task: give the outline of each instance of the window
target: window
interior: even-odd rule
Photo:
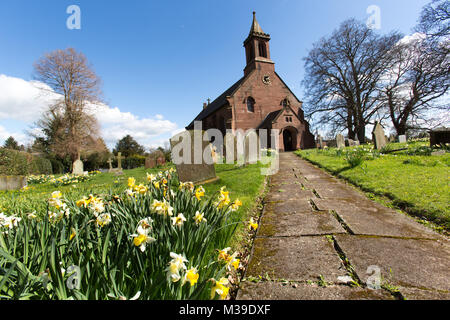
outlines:
[[[252,97],[248,97],[247,100],[247,111],[250,112],[254,112],[254,109],[255,101]]]
[[[259,56],[266,58],[267,57],[266,50],[266,46],[264,42],[259,42],[259,46],[258,44],[259,50]]]

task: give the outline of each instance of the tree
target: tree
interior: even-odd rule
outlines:
[[[378,82],[386,67],[384,56],[399,39],[401,35],[394,33],[384,36],[377,35],[363,23],[351,18],[343,22],[337,30],[328,38],[323,38],[312,46],[313,48],[305,59],[305,65],[306,75],[303,83],[307,93],[307,102],[305,108],[307,116],[311,117],[317,114],[320,118],[321,123],[331,125],[333,131],[347,128],[349,139],[357,138],[362,144],[365,140],[365,125],[372,123],[380,107],[376,99]]]
[[[439,100],[447,93],[450,83],[450,61],[429,42],[423,34],[416,34],[411,37],[407,37],[395,45],[387,54],[385,60],[389,61],[387,71],[380,81],[380,99],[395,128],[398,135],[405,135],[407,130],[426,125],[427,121],[432,120],[430,111],[434,111],[439,109],[448,110],[449,104]]]
[[[5,140],[3,147],[7,149],[20,150],[21,150],[21,148],[18,143],[14,138],[14,137],[11,136]]]
[[[145,152],[145,148],[138,143],[134,138],[129,135],[126,135],[126,136],[119,140],[116,145],[113,151],[115,153],[121,152],[123,156],[127,157],[133,155],[143,155]]]
[[[446,38],[450,35],[450,2],[447,0],[432,0],[429,4],[425,6],[422,10],[418,25],[415,29],[419,32],[425,33],[428,37],[436,39],[440,41]]]
[[[85,143],[89,137],[98,138],[98,124],[96,119],[93,115],[88,113],[89,108],[100,102],[100,80],[89,64],[84,54],[77,52],[72,48],[64,50],[57,50],[45,55],[34,64],[34,78],[48,86],[52,93],[56,93],[58,97],[37,123],[45,136],[46,142],[53,153],[63,158],[68,154],[73,161],[80,157],[81,150],[86,147]]]

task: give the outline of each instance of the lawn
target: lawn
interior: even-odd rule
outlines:
[[[182,184],[168,171],[169,167],[147,170],[143,168],[125,170],[122,176],[106,173],[101,173],[91,176],[88,181],[56,186],[52,183],[30,184],[27,190],[0,192],[0,220],[3,226],[0,230],[0,299],[114,299],[138,297],[142,299],[195,299],[226,298],[229,291],[227,277],[239,268],[239,256],[232,254],[242,245],[241,241],[248,232],[248,219],[254,212],[258,197],[264,188],[265,176],[261,175],[262,163],[241,167],[230,165],[216,165],[216,171],[220,180],[204,186],[204,196],[200,188]],[[82,275],[75,289],[67,284],[71,280],[72,266],[79,266]],[[233,248],[229,251],[217,252],[229,246]],[[155,174],[149,181],[148,174]]]
[[[404,144],[396,143],[387,146],[383,151],[392,151],[385,154],[381,154],[373,150],[373,146],[369,145],[340,150],[333,148],[321,150],[298,150],[296,154],[325,169],[331,173],[350,182],[372,195],[374,199],[383,202],[388,198],[389,204],[421,218],[435,222],[447,230],[450,230],[450,194],[449,190],[450,156],[448,152],[442,155],[430,155],[431,149],[427,147],[430,143],[426,141],[416,141]],[[352,167],[347,160],[358,159],[358,152],[362,162]],[[407,149],[393,152],[400,149]]]

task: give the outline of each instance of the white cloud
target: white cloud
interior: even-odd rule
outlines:
[[[141,118],[129,112],[122,111],[117,107],[112,107],[105,104],[91,105],[91,113],[95,115],[98,120],[101,127],[102,136],[109,148],[113,148],[118,140],[128,134],[132,136],[141,144],[148,148],[152,147],[163,146],[165,142],[173,135],[171,134],[179,129],[176,123],[164,119],[163,115],[159,114],[145,118]],[[46,108],[58,95],[51,91],[49,87],[42,83],[34,81],[28,81],[21,79],[0,74],[0,121],[15,120],[23,124],[22,130],[27,129],[39,118],[41,114]],[[21,133],[9,133],[5,128],[0,126],[0,140],[3,140],[12,135],[22,143],[29,142],[25,134]]]

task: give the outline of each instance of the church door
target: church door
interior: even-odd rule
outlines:
[[[284,151],[286,152],[290,151],[294,151],[295,149],[293,145],[293,143],[294,139],[293,139],[291,131],[287,129],[283,130],[283,137]]]

